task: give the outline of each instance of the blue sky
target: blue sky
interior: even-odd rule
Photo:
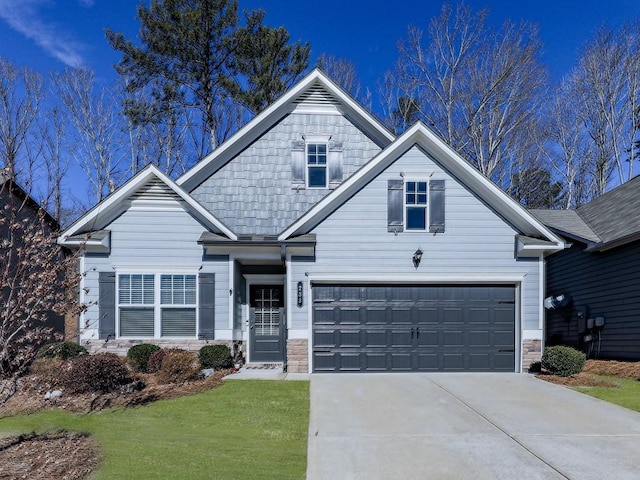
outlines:
[[[95,70],[98,77],[108,82],[116,77],[112,67],[120,56],[109,47],[104,36],[104,28],[111,28],[133,38],[137,33],[136,0],[0,0],[0,55],[19,65],[26,65],[43,72],[62,69],[66,66],[83,66]],[[294,38],[311,42],[314,59],[323,52],[350,59],[355,63],[364,86],[375,89],[376,81],[386,69],[391,68],[396,58],[396,42],[405,36],[408,24],[426,27],[428,20],[439,13],[441,2],[429,0],[403,0],[395,2],[387,0],[350,1],[346,0],[301,1],[281,0],[240,0],[240,7],[248,9],[263,7],[267,12],[266,23],[272,26],[284,25]],[[640,0],[569,0],[504,1],[468,0],[468,4],[475,8],[486,6],[491,10],[490,22],[499,24],[508,19],[515,21],[527,20],[537,23],[545,46],[544,59],[548,65],[553,79],[558,80],[573,66],[585,42],[599,25],[618,26],[626,19],[640,18]]]

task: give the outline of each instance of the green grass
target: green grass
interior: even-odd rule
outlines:
[[[602,377],[617,384],[617,387],[574,387],[575,390],[612,403],[640,412],[640,381],[636,380],[616,377]]]
[[[301,479],[305,477],[307,437],[309,413],[309,382],[291,381],[226,381],[221,387],[205,393],[157,402],[147,406],[130,409],[111,409],[95,413],[80,415],[51,410],[32,415],[0,418],[0,436],[34,431],[39,432],[62,429],[70,431],[90,433],[101,447],[102,463],[95,479],[157,479],[178,478],[201,479]]]

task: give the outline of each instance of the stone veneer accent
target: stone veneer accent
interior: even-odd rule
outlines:
[[[287,339],[287,350],[286,354],[287,362],[287,372],[292,373],[308,373],[309,369],[308,356],[308,340],[304,339]]]
[[[531,363],[541,360],[542,354],[542,340],[523,339],[523,363],[522,368],[523,372],[527,372]]]
[[[155,344],[163,348],[177,348],[193,352],[198,352],[204,345],[224,344],[228,345],[233,355],[233,340],[176,340],[162,339],[132,340],[112,339],[106,342],[101,340],[90,340],[82,341],[81,344],[87,348],[92,353],[114,353],[121,356],[126,356],[128,350],[135,345],[143,343],[150,343]],[[240,346],[244,351],[244,346]]]

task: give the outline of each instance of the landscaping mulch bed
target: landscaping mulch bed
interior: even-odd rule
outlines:
[[[89,393],[83,394],[67,395],[63,392],[61,396],[52,400],[45,399],[45,392],[38,388],[39,380],[34,376],[28,376],[21,379],[18,386],[18,391],[2,405],[0,405],[0,417],[21,414],[28,414],[49,408],[56,408],[75,413],[86,413],[100,410],[111,407],[131,407],[148,404],[154,401],[167,399],[204,392],[221,384],[222,378],[229,374],[233,370],[222,370],[216,372],[208,378],[189,381],[179,384],[163,384],[158,382],[154,374],[137,374],[138,378],[143,381],[146,386],[141,391],[129,393],[115,392],[104,394]]]
[[[0,479],[28,479],[32,480],[47,479],[73,480],[86,478],[99,466],[99,452],[97,447],[87,435],[59,432],[42,435],[30,434],[0,439]]]
[[[581,373],[567,377],[563,377],[542,373],[538,374],[537,378],[553,383],[573,387],[577,386],[592,387],[618,387],[617,383],[611,379],[603,378],[603,376],[614,377],[640,379],[640,362],[627,362],[608,360],[587,360],[584,368]]]

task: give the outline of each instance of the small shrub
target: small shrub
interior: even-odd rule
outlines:
[[[152,354],[160,350],[159,346],[154,344],[142,343],[143,344],[136,345],[130,348],[127,352],[127,357],[132,367],[139,372],[148,372],[148,363]]]
[[[58,342],[54,343],[50,343],[45,345],[38,351],[37,358],[57,358],[65,361],[72,358],[88,354],[88,350],[84,347],[74,342]]]
[[[62,386],[64,390],[70,393],[77,393],[94,392],[107,393],[116,390],[121,386],[131,382],[131,378],[129,372],[123,359],[112,353],[100,353],[100,354],[81,356],[70,359],[65,365],[61,373]]]
[[[586,359],[586,355],[582,352],[571,347],[565,346],[552,346],[545,348],[542,358],[541,365],[543,369],[552,374],[567,377],[581,372],[584,367]]]
[[[159,380],[164,383],[181,383],[193,379],[197,375],[199,368],[195,355],[185,351],[179,352],[170,352],[166,354],[162,360],[162,364],[158,374]]]
[[[199,352],[199,359],[200,363],[203,368],[210,368],[219,369],[232,367],[233,363],[230,350],[227,345],[206,345],[201,348]]]
[[[149,358],[147,366],[147,372],[152,373],[158,372],[161,368],[163,359],[167,354],[177,352],[187,352],[183,349],[169,348],[161,348],[153,353]]]
[[[534,361],[529,365],[528,372],[531,373],[540,373],[542,369],[541,361]]]

